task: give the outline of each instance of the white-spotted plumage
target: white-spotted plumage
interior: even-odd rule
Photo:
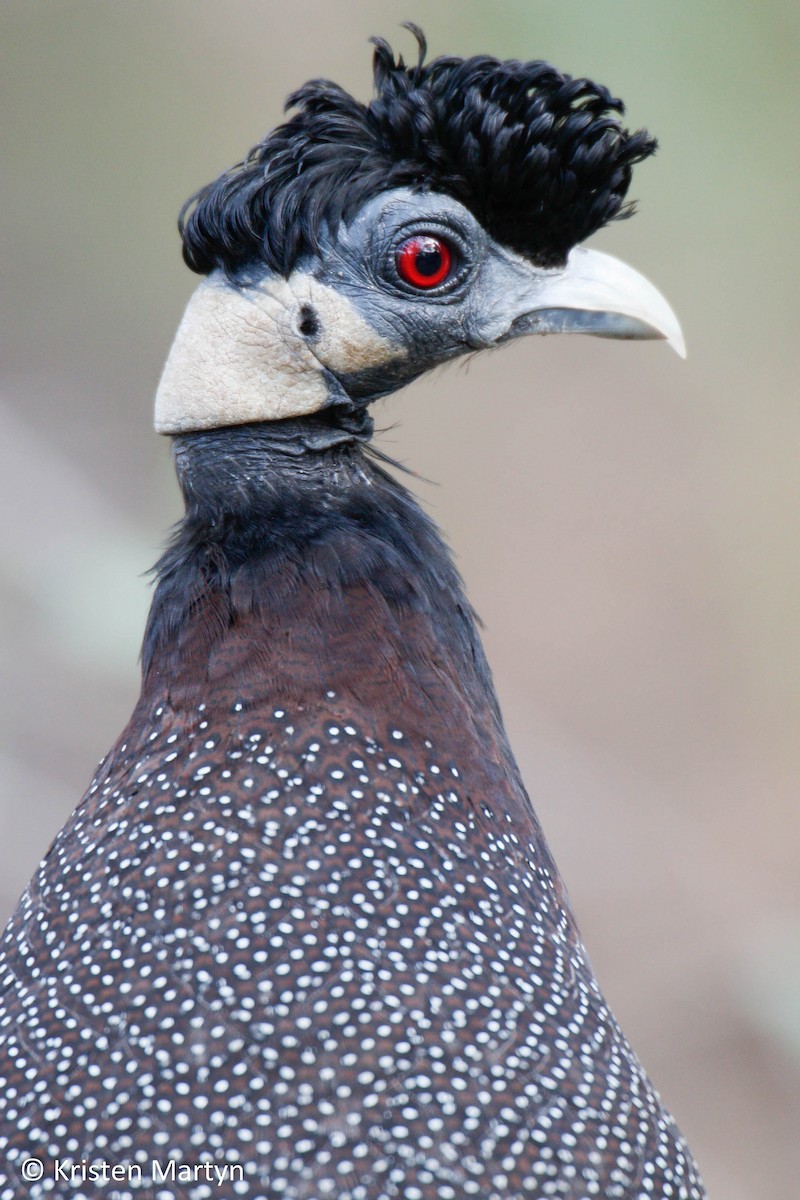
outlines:
[[[12,1072],[0,1099],[0,1200],[20,1197],[24,1157],[137,1163],[147,1172],[153,1159],[241,1164],[242,1178],[229,1183],[231,1196],[356,1199],[554,1196],[695,1199],[702,1195],[689,1155],[598,992],[558,885],[535,843],[526,844],[508,814],[462,794],[457,765],[393,725],[379,741],[328,699],[330,714],[213,712],[201,705],[176,757],[174,717],[161,706],[141,743],[120,746],[51,850],[6,934],[0,989],[15,1000],[0,1026]],[[216,1183],[199,1180],[177,1193],[201,1200],[217,1195]],[[43,1182],[26,1188],[29,1197],[85,1194]],[[41,944],[52,946],[47,974],[41,972]]]

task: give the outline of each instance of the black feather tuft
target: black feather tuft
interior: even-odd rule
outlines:
[[[377,193],[401,186],[447,193],[466,205],[496,240],[544,267],[561,264],[571,248],[613,219],[629,215],[632,207],[624,202],[634,165],[654,153],[656,143],[645,131],[629,132],[618,122],[624,105],[601,85],[561,74],[545,62],[500,61],[484,55],[467,59],[443,56],[425,65],[426,40],[417,26],[407,25],[419,44],[419,61],[409,68],[382,38],[374,38],[374,99],[364,106],[334,82],[313,80],[289,96],[286,107],[298,111],[257,145],[242,162],[199,191],[183,208],[180,219],[186,263],[202,275],[220,267],[229,274],[256,260],[287,276],[301,254],[317,250],[322,223],[334,229]]]

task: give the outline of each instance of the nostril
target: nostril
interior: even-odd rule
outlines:
[[[302,305],[300,309],[298,327],[301,334],[308,339],[312,340],[319,336],[320,328],[320,323],[318,315],[314,307],[307,303]]]

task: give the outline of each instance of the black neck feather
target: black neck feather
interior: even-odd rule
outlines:
[[[235,625],[240,596],[260,609],[267,625],[280,601],[282,581],[291,576],[292,586],[321,585],[340,596],[364,586],[381,597],[393,626],[422,613],[432,641],[470,692],[477,687],[494,710],[494,695],[474,619],[453,561],[437,530],[407,490],[380,467],[364,444],[369,432],[363,422],[316,416],[181,435],[175,439],[174,456],[187,510],[156,570],[158,582],[143,646],[143,672],[176,670],[179,648],[189,626],[213,606],[216,624]]]

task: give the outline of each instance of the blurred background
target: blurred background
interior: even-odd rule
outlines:
[[[285,93],[310,77],[328,75],[367,99],[371,86],[369,34],[380,33],[413,57],[413,41],[398,25],[409,17],[425,27],[432,52],[551,59],[564,71],[601,80],[626,99],[629,123],[657,133],[662,149],[634,178],[640,214],[593,239],[646,273],[681,315],[690,353],[685,364],[660,344],[529,338],[493,356],[450,368],[379,405],[380,446],[431,481],[413,485],[454,546],[473,601],[486,622],[486,641],[515,751],[572,896],[598,975],[622,1024],[686,1132],[718,1200],[796,1200],[800,1184],[800,697],[800,531],[797,248],[800,8],[795,0],[708,0],[703,6],[638,0],[461,0],[459,6],[425,0],[235,0],[3,0],[0,10],[2,69],[2,350],[0,354],[0,598],[3,608],[0,732],[0,908],[5,916],[126,720],[138,690],[138,646],[149,598],[146,572],[181,508],[165,441],[151,432],[151,398],[173,333],[195,280],[182,265],[174,218],[187,195],[240,157],[278,118]]]

